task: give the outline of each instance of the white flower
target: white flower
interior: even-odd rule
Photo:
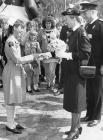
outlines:
[[[48,45],[48,51],[52,52],[56,51],[54,52],[60,51],[65,52],[67,47],[67,44],[63,41],[59,39],[53,39],[55,40],[51,40],[51,41]]]
[[[92,39],[92,34],[88,34],[89,39]]]

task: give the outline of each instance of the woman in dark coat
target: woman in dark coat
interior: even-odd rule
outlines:
[[[71,140],[78,137],[82,130],[82,127],[80,127],[80,118],[81,112],[85,110],[86,106],[86,80],[80,77],[79,72],[79,65],[81,62],[81,65],[87,65],[89,57],[91,50],[91,46],[89,41],[87,37],[85,32],[81,26],[79,19],[80,13],[80,11],[78,11],[75,9],[74,9],[70,11],[66,10],[61,14],[68,18],[67,19],[67,20],[69,27],[71,27],[73,31],[70,36],[69,39],[68,45],[69,47],[69,51],[68,53],[64,52],[61,52],[57,54],[58,57],[67,58],[66,65],[65,74],[66,72],[66,77],[64,83],[64,95],[63,108],[69,112],[73,113],[72,114],[72,117],[71,130],[64,133],[68,134],[68,140],[70,139]]]

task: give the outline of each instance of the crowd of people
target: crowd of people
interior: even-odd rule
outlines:
[[[0,85],[4,90],[4,98],[6,106],[7,116],[7,124],[6,128],[7,130],[17,134],[21,134],[24,127],[19,124],[15,122],[14,118],[15,114],[15,106],[22,103],[26,101],[26,92],[30,93],[31,95],[35,95],[35,92],[40,92],[40,81],[45,80],[46,84],[46,88],[51,90],[55,96],[59,95],[63,92],[63,107],[66,111],[71,112],[72,116],[71,123],[71,130],[64,133],[68,136],[66,140],[72,140],[78,138],[82,131],[81,122],[88,122],[87,126],[90,127],[97,125],[101,121],[102,98],[102,91],[103,59],[103,21],[99,19],[98,15],[97,4],[88,2],[82,2],[77,5],[72,5],[65,11],[61,14],[65,20],[65,25],[60,25],[59,22],[57,24],[53,15],[49,15],[46,17],[44,17],[41,22],[38,17],[26,23],[20,20],[13,21],[13,19],[5,20],[7,19],[1,19],[0,22],[0,51],[1,55],[0,60],[0,72],[1,76]],[[95,77],[86,79],[81,77],[79,71],[79,65],[86,66],[88,65],[93,66],[92,57],[93,56],[96,68],[96,73]],[[87,109],[86,117],[81,118],[81,112]],[[55,88],[56,80],[58,81]]]
[[[39,22],[39,19],[33,19],[32,21],[28,21],[26,24],[24,21],[24,29],[22,33],[22,36],[19,41],[20,41],[21,53],[22,56],[26,56],[31,54],[33,53],[37,54],[42,53],[49,52],[47,47],[51,40],[59,38],[60,34],[60,32],[56,27],[54,17],[50,16],[47,16],[47,17],[43,19],[42,23]],[[55,80],[56,74],[55,75],[56,64],[58,63],[59,59],[57,59],[54,57],[50,58],[52,59],[40,61],[38,60],[32,63],[24,65],[24,68],[27,75],[26,74],[27,88],[27,92],[32,93],[33,93],[33,90],[37,92],[39,92],[38,85],[39,84],[41,80],[40,79],[41,76],[46,79],[47,83],[47,88],[51,88],[53,89],[55,84]],[[1,19],[1,38],[2,36],[1,45],[1,62],[4,66],[7,62],[7,59],[5,53],[4,48],[6,40],[9,36],[11,32],[11,27],[13,26],[9,25],[13,22],[14,18],[13,21],[11,18],[9,21],[5,19]],[[45,72],[45,74],[41,74],[44,72],[40,72],[44,70]],[[3,68],[4,67],[1,67],[1,71]],[[2,71],[1,74],[2,76]],[[42,68],[43,70],[41,70]]]

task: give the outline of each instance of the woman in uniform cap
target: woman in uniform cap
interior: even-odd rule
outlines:
[[[80,125],[80,118],[81,112],[85,110],[86,106],[86,80],[80,77],[79,72],[79,64],[83,65],[87,65],[89,56],[91,51],[91,46],[86,34],[81,26],[80,22],[78,17],[80,16],[81,12],[74,8],[71,11],[67,9],[66,11],[62,12],[62,15],[67,17],[67,23],[71,29],[72,27],[72,32],[70,36],[69,37],[68,45],[69,47],[69,51],[67,54],[66,52],[58,54],[57,56],[60,57],[65,58],[67,59],[65,72],[66,76],[64,83],[64,93],[63,108],[69,112],[73,113],[72,114],[72,118],[71,127],[70,131],[64,133],[68,135],[67,140],[71,140],[75,138],[78,138],[82,131],[82,127]]]

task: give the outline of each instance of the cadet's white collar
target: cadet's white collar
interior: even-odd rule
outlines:
[[[93,19],[90,24],[94,23],[98,18],[99,17],[97,17]]]
[[[77,30],[80,26],[80,24],[77,24],[74,28],[73,26],[73,31]]]

